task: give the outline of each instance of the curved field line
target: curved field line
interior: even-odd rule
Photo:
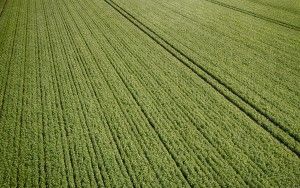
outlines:
[[[274,132],[266,125],[262,123],[257,119],[255,115],[249,112],[242,107],[242,105],[237,102],[230,97],[223,91],[219,87],[223,87],[240,100],[245,103],[253,110],[260,115],[264,116],[267,120],[280,129],[297,142],[300,142],[300,139],[293,133],[292,133],[286,128],[280,124],[272,117],[271,117],[253,104],[248,100],[235,91],[221,80],[215,76],[203,67],[199,65],[192,59],[186,55],[167,41],[161,37],[154,31],[150,28],[144,24],[113,1],[103,0],[108,4],[115,10],[121,14],[125,18],[137,27],[167,51],[173,56],[186,66],[193,72],[210,85],[214,89],[230,102],[243,112],[251,119],[272,135],[276,139],[299,157],[300,155],[300,151],[297,149],[291,146],[280,136],[274,135]],[[206,74],[206,77],[198,73],[197,70],[187,63],[186,61],[190,62]],[[207,76],[213,79],[217,84],[214,83],[207,78]]]
[[[254,13],[250,11],[246,10],[230,5],[227,4],[219,1],[213,0],[203,0],[211,3],[212,3],[216,5],[236,11],[244,14],[249,15],[262,20],[275,24],[291,29],[295,30],[296,31],[300,31],[300,27],[289,23],[284,22],[271,18],[264,16],[263,15]]]

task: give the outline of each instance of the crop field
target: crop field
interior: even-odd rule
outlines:
[[[0,0],[0,187],[186,187],[300,187],[300,0],[81,0]]]

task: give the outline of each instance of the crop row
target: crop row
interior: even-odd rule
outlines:
[[[176,2],[167,4],[162,2],[152,1],[142,5],[137,6],[140,2],[130,3],[130,8],[127,2],[117,1],[138,19],[160,36],[171,43],[172,47],[179,50],[185,54],[198,66],[199,66],[232,91],[246,102],[256,109],[259,113],[266,117],[297,141],[299,141],[297,122],[299,122],[296,114],[298,110],[297,105],[298,92],[296,88],[298,87],[297,66],[296,64],[298,57],[294,43],[297,43],[296,35],[290,36],[291,40],[280,44],[290,48],[288,53],[278,55],[278,60],[275,60],[270,53],[269,45],[274,45],[271,49],[274,54],[278,54],[277,47],[273,44],[264,36],[257,40],[251,39],[244,30],[247,26],[241,27],[242,22],[238,22],[238,18],[233,18],[230,22],[234,22],[235,27],[228,30],[224,24],[228,21],[221,17],[213,18],[208,18],[194,14],[196,12],[203,11],[200,6],[195,6],[198,11],[190,11],[191,6],[181,6]],[[208,24],[211,20],[225,27],[221,30],[217,27],[213,28]],[[256,28],[252,30],[257,35],[267,34],[262,31],[256,31],[262,28]],[[152,9],[148,14],[142,14],[145,10],[146,5]],[[279,30],[280,35],[286,34]],[[209,8],[205,12],[211,13]],[[281,40],[283,37],[274,38]],[[252,20],[251,24],[257,24]],[[250,39],[252,43],[247,44]],[[268,46],[264,47],[266,41]],[[240,45],[246,43],[245,47]],[[240,33],[233,33],[234,30]],[[285,59],[285,64],[281,62]],[[218,11],[222,13],[223,9]],[[248,52],[244,53],[246,49]]]
[[[106,41],[110,41],[110,43],[113,47],[112,40],[113,42],[113,38],[116,34],[115,33],[110,36],[106,38],[108,38]],[[129,80],[127,81],[126,81],[125,76],[128,75],[133,75],[132,71],[127,74],[125,74],[123,75],[125,78],[124,77],[123,79],[125,84],[129,82],[130,84]],[[155,92],[151,93],[151,95],[155,95],[158,91],[157,90],[162,86],[155,86]],[[123,68],[118,68],[120,69],[119,74],[121,74],[125,71],[125,69]],[[149,85],[147,84],[147,87],[142,89],[141,90],[139,93],[144,93],[144,92]],[[139,86],[137,85],[132,88],[136,88],[132,91],[133,95],[136,93],[135,89]],[[141,83],[146,82],[147,78],[146,80],[143,76],[141,80]],[[115,58],[115,52],[113,52],[111,58]],[[121,61],[120,59],[116,61],[119,63],[115,64],[120,66],[120,61]],[[147,96],[142,98],[150,99],[152,97],[150,96]],[[128,62],[130,61],[132,64],[132,56],[129,60],[124,62]],[[123,54],[119,56],[123,58],[124,58],[126,54]],[[101,40],[101,44],[105,44],[105,41],[106,40],[102,41]],[[158,116],[158,114],[154,114],[156,115],[152,118],[157,118]],[[122,49],[124,50],[120,50],[119,53],[123,53],[121,52],[125,50],[122,47]],[[163,97],[163,101],[165,101],[167,97]],[[117,49],[116,47],[121,45],[117,44],[114,46],[116,46],[115,49]],[[102,21],[101,23],[100,21],[99,25],[103,25]],[[109,45],[108,47],[103,48],[105,49],[109,49]],[[152,105],[147,103],[148,104],[144,106],[148,106]],[[114,41],[119,41],[122,39],[118,39]],[[127,44],[131,44],[132,43],[128,41]],[[139,102],[141,105],[139,106],[143,106],[142,104],[143,103]],[[136,81],[132,81],[130,82],[136,83]],[[130,64],[130,68],[131,67],[134,65]],[[90,30],[96,30],[96,28],[92,29]],[[147,114],[147,109],[145,110],[144,110]],[[172,104],[171,101],[170,103],[166,103],[168,104]],[[104,29],[100,29],[101,32]],[[108,31],[108,33],[111,33],[111,31]],[[167,106],[164,106],[164,108],[167,108]],[[139,99],[136,96],[137,100]],[[146,102],[147,101],[143,101],[141,102]],[[167,117],[168,117],[167,113],[166,116]],[[100,16],[96,17],[99,18]],[[93,26],[92,22],[91,25]],[[153,109],[148,109],[150,110],[152,110]],[[89,16],[92,17],[92,15]],[[126,29],[128,27],[127,25]],[[97,37],[94,38],[97,39]],[[129,87],[128,87],[129,89],[131,88]],[[157,106],[159,103],[157,104],[156,102]],[[91,8],[93,7],[92,5]],[[140,46],[139,49],[141,48]],[[138,53],[133,53],[136,54]],[[141,71],[136,71],[139,72]],[[189,106],[188,104],[187,107]],[[159,120],[162,121],[164,120]],[[89,8],[88,10],[90,10]],[[109,17],[111,17],[110,15]],[[134,38],[133,36],[132,38]],[[136,52],[138,52],[137,50]],[[144,54],[146,54],[145,52]],[[143,62],[142,60],[141,62]],[[143,75],[145,75],[144,73]],[[121,77],[123,76],[121,75]],[[172,118],[174,118],[173,116]]]
[[[152,87],[155,88],[154,92],[151,94],[154,95],[158,92],[159,88],[164,87],[164,85],[160,85],[158,86]],[[136,50],[136,53],[132,53],[135,54],[149,54],[149,52],[145,51],[143,52],[145,53],[138,53],[141,49],[140,45]],[[193,109],[190,108],[190,106],[194,106],[195,104],[188,104],[183,108],[189,109],[189,112],[193,112]],[[174,85],[178,85],[179,82],[174,82],[176,83],[168,84],[164,84],[169,86]],[[186,102],[186,100],[187,96],[183,96],[181,100]],[[145,62],[150,61],[145,59],[140,59],[140,62]],[[169,91],[173,91],[171,96],[176,94],[173,93],[175,91],[174,88],[172,90],[170,89],[166,90]],[[107,38],[112,39],[113,37],[118,35],[114,33],[113,36],[110,36]],[[126,44],[130,44],[132,42],[128,41],[127,41],[123,43]],[[154,67],[148,68],[148,70],[152,70],[156,69]],[[132,37],[127,37],[130,38],[136,38],[136,35],[132,35]],[[176,107],[173,108],[178,110],[176,111],[179,111],[180,107]],[[141,80],[148,80],[143,76]],[[130,63],[129,67],[132,67],[133,65],[134,64]],[[164,102],[167,98],[168,97],[163,97]],[[130,32],[129,32],[125,35],[130,36]],[[201,100],[203,103],[203,98],[200,100],[196,102],[200,102]],[[119,32],[122,33],[126,32],[126,30],[125,30],[123,31]],[[174,102],[178,103],[180,101],[176,100],[178,101],[173,101],[174,104]],[[192,118],[198,115],[193,114]],[[120,37],[117,41],[122,41]],[[186,88],[182,90],[184,91],[189,89],[187,88]],[[183,69],[181,68],[183,67],[176,69],[177,70]],[[198,120],[197,123],[201,122],[201,120]],[[150,42],[145,42],[143,43],[147,44]],[[125,50],[120,50],[120,52],[123,52]],[[122,57],[126,56],[123,53]],[[131,75],[134,74],[133,72],[129,74]],[[141,72],[138,70],[134,72]],[[144,73],[142,73],[142,75],[147,75]],[[168,103],[166,104],[172,104],[172,102]],[[155,64],[155,61],[151,63],[154,64]],[[157,75],[153,78],[158,77],[158,75]],[[137,43],[137,41],[136,41],[132,43]],[[173,77],[172,77],[168,79],[173,79]],[[146,88],[150,86],[148,84]],[[125,27],[128,29],[129,26]],[[171,68],[172,71],[172,65],[169,69]],[[170,63],[169,61],[168,63],[164,63],[166,64]],[[127,46],[129,49],[129,45]],[[148,59],[149,59],[148,55],[147,58]],[[215,111],[216,111],[215,107],[214,110]],[[129,61],[132,62],[132,61],[133,60]],[[187,116],[187,114],[184,115]],[[113,16],[108,16],[111,17]],[[120,45],[115,45],[118,46]],[[149,48],[152,49],[154,48]],[[159,53],[158,51],[157,54]],[[154,58],[149,58],[152,59]],[[168,107],[163,107],[166,108]],[[212,114],[211,112],[210,115]],[[192,96],[194,96],[193,94]],[[178,96],[174,96],[176,97]],[[213,96],[212,98],[214,98]],[[228,124],[230,124],[229,122]],[[212,128],[211,130],[213,130]],[[228,151],[227,153],[229,153]]]
[[[178,186],[182,187],[197,186],[259,186],[294,185],[299,183],[298,157],[281,145],[254,122],[212,88],[178,60],[132,24],[104,1],[90,0],[64,0],[60,1],[34,0],[12,0],[7,3],[4,13],[0,18],[0,25],[6,29],[0,29],[1,54],[0,133],[0,187],[101,187]]]
[[[250,15],[255,16],[260,19],[263,19],[292,29],[299,30],[300,25],[299,20],[300,19],[299,14],[300,6],[297,0],[290,0],[285,3],[278,1],[266,0],[268,1],[244,1],[242,2],[234,0],[235,1],[223,0],[206,0],[209,2],[217,4],[234,10],[243,12]]]
[[[270,119],[264,112],[260,110],[252,104],[247,101],[244,97],[237,93],[229,87],[221,80],[217,78],[209,72],[204,68],[197,65],[197,63],[190,58],[186,56],[183,52],[177,49],[170,43],[159,36],[155,32],[145,25],[137,20],[136,18],[116,4],[112,2],[105,1],[110,5],[138,28],[142,31],[172,55],[178,59],[182,63],[190,69],[193,73],[197,75],[202,79],[214,89],[219,92],[224,99],[229,101],[233,104],[255,122],[268,132],[282,144],[288,147],[292,151],[299,156],[299,143],[294,139],[295,137],[287,131],[286,133],[286,128],[273,121],[273,119]]]

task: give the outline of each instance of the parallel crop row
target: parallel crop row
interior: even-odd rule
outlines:
[[[127,85],[126,82],[128,83],[129,82],[130,83],[129,79],[127,82],[125,75],[133,75],[133,73],[129,73],[124,75],[122,75],[122,73],[127,70],[121,67],[119,70],[120,77],[124,80],[125,85]],[[106,37],[106,42],[109,41],[109,44],[112,45],[113,45],[113,36],[114,36],[117,34],[113,34],[112,36]],[[121,66],[120,63],[120,61],[122,60],[118,59],[117,60],[118,63],[115,65]],[[148,89],[144,88],[138,93],[145,93],[141,91],[145,91]],[[134,86],[128,87],[130,91],[131,87],[136,88],[139,86],[138,85]],[[134,90],[131,92],[133,96],[137,91]],[[156,86],[156,92],[158,92],[157,90],[162,86]],[[117,45],[115,45],[114,49],[117,50],[117,46],[121,46],[119,44]],[[143,112],[147,113],[147,107],[146,109],[144,108]],[[146,98],[149,99],[151,98],[150,96],[146,97],[146,96],[142,98]],[[101,44],[105,44],[105,40],[104,39],[102,43],[101,41]],[[123,53],[121,52],[125,50],[121,50],[117,53]],[[142,106],[144,105],[140,102],[139,101],[140,106]],[[155,114],[154,118],[155,117],[160,116],[157,114]],[[104,49],[109,49],[110,47],[108,46]],[[120,55],[123,57],[125,57],[125,54]],[[102,21],[101,23],[100,21],[101,25],[103,25]],[[111,31],[106,32],[109,33],[111,33]],[[118,72],[117,68],[116,66],[116,71]],[[136,100],[138,100],[137,96],[136,98],[135,96]],[[159,103],[156,103],[156,105],[159,105]],[[151,116],[149,115],[145,115],[149,117]],[[154,124],[158,124],[156,121]],[[166,121],[164,120],[158,120],[161,121]],[[154,91],[152,95],[156,94],[154,93]],[[151,103],[146,106],[151,105]],[[114,58],[114,56],[110,57],[113,58]],[[148,87],[149,87],[148,83],[147,86]],[[105,26],[109,27],[108,25]],[[98,30],[101,31],[102,29]],[[105,35],[105,33],[102,34]],[[97,37],[94,38],[97,39]],[[121,41],[121,39],[118,40]],[[146,80],[144,77],[143,80],[145,79]],[[148,81],[149,83],[151,82],[149,81]],[[166,108],[165,105],[164,108]],[[168,115],[165,116],[168,117]],[[92,10],[92,5],[91,8]],[[97,29],[92,29],[95,30]],[[132,63],[132,59],[131,61],[131,62]],[[141,71],[136,71],[139,72]],[[144,102],[146,101],[141,101]],[[89,8],[88,10],[90,10]],[[129,58],[131,59],[133,58]],[[132,64],[131,65],[132,66],[133,66]],[[135,80],[134,82],[136,82]],[[151,119],[150,117],[149,119]],[[165,100],[165,97],[164,98]]]
[[[296,74],[285,74],[284,72],[297,71],[295,63],[297,60],[286,61],[284,65],[281,62],[274,62],[267,59],[267,63],[262,62],[262,57],[257,55],[251,57],[251,53],[245,53],[250,57],[237,56],[229,53],[228,49],[232,49],[237,55],[246,54],[241,52],[241,47],[236,48],[235,44],[240,46],[241,41],[237,41],[237,37],[226,31],[227,30],[218,31],[218,27],[211,32],[207,32],[213,28],[209,28],[205,22],[209,22],[211,18],[204,20],[196,15],[195,16],[184,7],[183,8],[176,2],[166,5],[160,2],[155,4],[153,1],[146,5],[153,8],[150,13],[157,18],[145,17],[141,12],[145,11],[142,6],[135,8],[134,4],[128,8],[126,3],[120,3],[136,16],[136,18],[126,13],[133,20],[138,19],[144,21],[140,29],[150,33],[146,33],[151,37],[164,37],[157,40],[163,46],[169,46],[174,52],[170,51],[170,53],[177,53],[177,57],[185,59],[196,65],[196,69],[191,68],[197,71],[197,66],[206,74],[215,80],[227,90],[244,103],[248,105],[257,113],[263,117],[258,119],[265,119],[269,120],[274,128],[269,128],[269,125],[264,126],[269,131],[274,132],[283,131],[293,140],[289,141],[281,136],[276,136],[284,143],[294,151],[299,154],[299,147],[297,143],[299,140],[296,111],[298,110],[296,106],[298,96],[295,81],[298,80]],[[213,38],[218,35],[220,35],[214,43],[202,41],[206,37]],[[173,32],[178,25],[182,25],[182,28],[189,28],[188,32],[180,30]],[[228,47],[221,47],[227,51],[217,50],[218,53],[223,52],[217,55],[215,49],[219,49],[220,44],[222,46],[226,45]],[[291,47],[289,56],[294,59],[293,52],[295,48]],[[116,7],[122,11],[127,11],[112,2],[112,6]],[[245,65],[244,61],[250,61],[246,59],[251,58],[251,66]],[[274,74],[264,74],[268,70],[276,73],[276,77]],[[222,53],[226,58],[222,63],[220,61]],[[249,113],[253,117],[252,112],[246,109],[246,113]],[[262,50],[254,53],[267,53]],[[253,41],[252,47],[259,41]],[[175,16],[182,19],[171,19]],[[197,30],[204,34],[199,35]],[[274,90],[274,85],[279,87]],[[235,28],[241,32],[241,28]],[[166,43],[164,39],[170,39]],[[156,19],[161,21],[156,23]],[[222,43],[224,39],[227,43]],[[183,53],[188,54],[188,58]],[[168,23],[162,23],[167,20]],[[263,35],[261,39],[265,40]],[[163,17],[169,19],[161,19]],[[277,63],[275,68],[274,63]],[[180,34],[182,32],[187,34]],[[277,135],[279,133],[272,133]],[[269,129],[275,129],[274,131]]]
[[[233,104],[237,100],[228,90],[211,87],[217,82],[209,76],[198,77],[206,74],[176,50],[135,20],[128,19],[105,1],[93,0],[8,0],[0,20],[0,187],[139,187],[143,186],[162,187],[228,187],[253,186],[270,187],[283,186],[292,187],[299,184],[299,158],[260,127],[254,120],[265,122],[260,116],[256,119],[244,113],[249,110],[246,104],[240,108]],[[192,1],[187,1],[187,7],[178,7],[180,2],[176,1],[169,4],[164,1],[142,1],[154,10],[153,20],[147,17],[143,18],[143,23],[151,25],[160,34],[193,58],[200,57],[191,51],[200,51],[200,43],[196,42],[196,46],[191,46],[193,32],[199,32],[192,25],[199,27],[202,23],[198,16],[192,19],[190,13]],[[298,56],[292,57],[288,52],[283,52],[290,61],[286,67],[274,62],[284,70],[291,70],[291,76],[283,77],[279,71],[279,80],[268,75],[260,77],[274,83],[283,83],[284,87],[280,92],[284,92],[289,87],[291,92],[287,94],[291,101],[286,103],[288,112],[294,108],[291,104],[295,100],[292,95],[297,83],[285,84],[287,80],[296,77],[295,62]],[[170,28],[177,24],[170,18],[179,14],[187,19],[180,20],[183,27],[191,29],[186,36],[174,35]],[[241,78],[232,65],[224,66],[219,62],[207,67],[212,70],[215,65],[221,66],[213,73],[225,72],[232,76],[219,78],[223,80]],[[270,126],[272,134],[279,136],[287,145],[298,149],[298,143],[288,137],[280,130]],[[268,88],[257,82],[258,90],[250,88],[251,92],[266,89],[266,100],[271,100]],[[260,43],[254,44],[271,45],[274,51],[283,42],[281,38],[276,38],[278,43],[266,44]],[[134,2],[129,10],[140,12],[144,8],[137,8],[138,3]],[[228,29],[224,29],[222,42],[229,42],[228,38]],[[240,87],[244,82],[239,80],[233,82],[232,88]],[[266,69],[270,65],[257,65],[253,70]],[[285,49],[295,54],[293,43]],[[204,37],[209,38],[207,29],[199,33]],[[167,23],[154,20],[165,16]],[[216,21],[220,23],[224,18],[213,20],[207,18],[208,22]],[[280,105],[286,101],[272,102],[272,105]],[[128,3],[118,0],[127,8]],[[251,93],[253,98],[262,96]],[[241,72],[245,71],[245,67],[241,66]],[[298,41],[288,37],[286,40]],[[233,50],[239,51],[234,45]]]
[[[116,90],[116,84],[120,84],[120,82],[114,81],[114,77],[108,77],[108,75],[106,74],[113,75],[115,74],[109,74],[109,67],[104,66],[101,64],[96,66],[96,70],[101,71],[100,74],[104,76],[103,80],[107,80],[100,88],[107,87],[112,92],[106,93],[113,97],[114,98],[112,98],[108,96],[105,97],[107,98],[102,101],[99,103],[106,106],[102,107],[106,109],[106,115],[107,115],[110,122],[110,127],[114,133],[114,134],[118,133],[116,139],[117,144],[118,142],[120,152],[125,159],[124,159],[126,166],[128,172],[131,177],[132,182],[135,184],[142,181],[143,176],[149,178],[143,178],[144,179],[146,180],[143,181],[153,181],[154,186],[155,184],[154,180],[158,178],[152,179],[156,176],[150,177],[156,174],[149,174],[149,175],[146,174],[149,169],[146,172],[146,166],[140,165],[139,164],[141,161],[141,165],[145,159],[141,158],[143,155],[147,158],[152,157],[148,150],[137,150],[140,146],[135,141],[134,137],[140,138],[137,136],[139,135],[129,135],[131,134],[135,134],[136,131],[132,132],[131,133],[130,128],[127,136],[126,128],[127,129],[131,127],[125,122],[130,122],[131,120],[131,123],[133,127],[137,126],[136,128],[140,129],[139,131],[143,131],[143,130],[139,128],[141,125],[143,121],[137,122],[136,121],[135,119],[138,118],[138,114],[134,116],[135,111],[133,107],[131,110],[130,110],[130,106],[124,105],[123,103],[129,99],[121,100],[120,100],[118,95],[121,93],[117,93]],[[121,113],[125,111],[123,110],[129,111],[128,110],[133,111],[128,115],[130,115],[129,117],[125,117],[123,121],[123,125],[122,127],[118,127],[116,123],[120,124],[122,121],[111,121],[112,120],[110,119],[114,117],[109,117],[110,116],[116,113],[116,115],[119,114],[123,114]],[[103,59],[104,56],[105,58],[105,54],[101,55],[101,51],[99,52],[94,51],[100,48],[96,48],[90,47],[88,52],[89,52],[90,57],[92,54],[94,60],[98,60],[98,62],[106,61],[107,64],[109,60],[110,59]],[[81,18],[82,23],[86,24],[87,26],[88,19],[84,18],[81,14],[77,15],[78,10],[73,12],[73,17],[75,21],[76,18],[79,19]],[[90,44],[94,41],[90,40],[90,36],[86,36],[80,35],[82,36],[84,40],[89,40]],[[136,158],[140,158],[140,160],[134,162],[130,160]],[[140,151],[144,151],[140,154],[142,156],[138,157],[137,153],[135,153]],[[122,85],[118,87],[117,88],[121,88],[125,86],[123,85]],[[121,112],[116,111],[119,107],[121,111]],[[132,145],[129,149],[127,145],[128,144]],[[170,162],[165,161],[165,164],[168,164]],[[136,143],[134,144],[130,144],[130,142]],[[136,177],[136,174],[140,174],[140,175]],[[142,134],[147,135],[147,132]],[[158,147],[157,151],[161,150]],[[91,33],[92,32],[94,31],[90,29]],[[76,20],[78,24],[80,22]],[[148,144],[149,145],[150,144],[149,139]],[[126,159],[130,159],[128,162]],[[138,148],[134,148],[137,146],[138,146]],[[135,146],[133,149],[132,146]],[[137,118],[133,119],[133,117]],[[151,137],[151,133],[149,136]],[[130,116],[132,117],[129,119]],[[125,127],[122,129],[120,128]],[[87,29],[89,29],[88,26]],[[127,113],[124,114],[128,114],[128,112]],[[77,17],[80,16],[82,17]],[[114,85],[111,84],[113,83]],[[125,138],[128,137],[130,138]],[[144,147],[146,146],[141,146]],[[140,173],[138,172],[141,171]]]
[[[266,21],[272,22],[279,25],[292,29],[298,30],[299,32],[300,27],[299,16],[300,6],[297,0],[290,0],[285,3],[283,3],[277,0],[275,1],[271,0],[263,1],[247,1],[225,0],[206,0],[209,2],[220,5],[233,10],[242,12],[242,13],[250,15]]]

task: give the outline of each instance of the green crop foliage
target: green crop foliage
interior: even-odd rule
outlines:
[[[280,1],[178,0],[60,0],[0,0],[0,187],[295,187],[300,186],[300,112],[299,105],[300,71],[299,67],[300,55],[299,7],[296,1],[284,4]]]

